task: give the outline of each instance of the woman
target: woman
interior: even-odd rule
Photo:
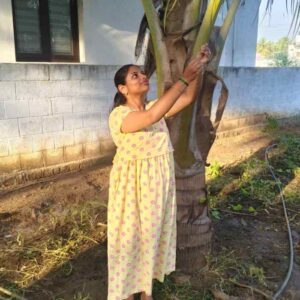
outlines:
[[[149,89],[149,82],[147,77],[137,65],[125,65],[116,72],[114,80],[118,92],[115,97],[113,108],[109,116],[109,127],[112,138],[117,147],[110,174],[108,212],[107,218],[108,226],[107,234],[108,244],[108,300],[134,300],[134,294],[140,292],[142,300],[152,300],[152,286],[154,277],[163,283],[165,276],[175,270],[176,254],[176,195],[173,150],[168,130],[164,118],[172,117],[193,101],[198,81],[202,79],[202,71],[210,56],[210,51],[206,43],[202,48],[198,56],[190,61],[179,80],[170,87],[160,98],[150,102],[146,102],[146,95]]]

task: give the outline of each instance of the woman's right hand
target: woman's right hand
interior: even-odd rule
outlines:
[[[203,66],[206,65],[209,60],[211,56],[211,52],[209,48],[207,43],[202,46],[200,51],[198,55],[191,59],[188,64],[185,68],[183,72],[183,77],[189,82],[193,81],[198,75],[202,69]]]

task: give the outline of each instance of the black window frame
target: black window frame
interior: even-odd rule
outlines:
[[[79,41],[78,18],[78,9],[77,0],[70,0],[70,13],[72,33],[73,51],[73,55],[59,55],[51,53],[50,31],[49,8],[48,0],[39,0],[39,18],[40,22],[41,42],[42,53],[39,54],[35,53],[18,53],[17,36],[16,27],[15,4],[15,0],[12,0],[13,23],[14,27],[15,52],[16,56],[16,61],[29,62],[79,62]]]

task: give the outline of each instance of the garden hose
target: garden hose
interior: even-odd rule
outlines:
[[[272,149],[278,146],[276,143],[267,147],[265,151],[265,159],[269,169],[275,181],[280,193],[280,196],[283,207],[286,222],[288,231],[289,241],[289,249],[290,253],[289,260],[289,266],[288,271],[283,282],[280,287],[272,297],[272,299],[277,299],[284,290],[286,287],[289,280],[290,279],[293,267],[294,256],[293,241],[290,226],[288,217],[286,209],[285,202],[282,189],[280,180],[277,178],[274,172],[273,168],[270,164],[268,156],[268,152]]]

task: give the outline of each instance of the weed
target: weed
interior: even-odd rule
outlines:
[[[266,124],[264,128],[264,131],[272,131],[278,129],[279,125],[278,120],[275,118],[269,115],[268,115],[266,119]]]
[[[7,291],[11,292],[13,295],[17,295],[23,297],[24,297],[25,293],[26,292],[17,285],[17,284],[10,282],[6,284],[5,283],[4,287]],[[15,297],[13,298],[9,298],[8,299],[12,299],[12,300],[16,299]],[[1,296],[0,299],[2,299]],[[8,298],[6,298],[4,298],[6,299]]]
[[[244,208],[243,207],[239,202],[238,204],[229,206],[231,207],[233,211],[240,211]]]
[[[230,251],[222,247],[222,248],[217,255],[211,254],[207,255],[207,260],[209,264],[210,268],[209,267],[209,272],[215,275],[217,275],[217,279],[215,279],[214,287],[223,290],[228,291],[230,295],[232,291],[230,290],[232,287],[228,280],[229,279],[233,279],[237,280],[244,277],[247,271],[245,265],[239,260],[237,254],[236,256],[235,250]]]
[[[66,208],[64,212],[59,214],[54,211],[49,210],[47,219],[39,227],[39,231],[46,233],[47,238],[41,240],[43,242],[36,242],[30,241],[29,237],[25,244],[26,237],[23,232],[18,232],[15,241],[5,249],[2,250],[1,263],[3,267],[1,270],[8,280],[12,281],[22,288],[27,287],[35,281],[44,277],[53,269],[59,268],[64,276],[67,277],[71,275],[73,271],[73,267],[71,263],[71,259],[76,256],[82,247],[87,241],[99,244],[91,235],[92,228],[95,228],[97,223],[97,210],[100,208],[84,203],[86,204],[76,205],[70,208]],[[5,259],[6,255],[10,255],[18,257],[20,263],[20,268],[16,270],[11,270],[11,268],[5,264]],[[54,235],[54,229],[56,232]]]
[[[256,209],[251,206],[248,208],[248,212],[253,213],[257,212],[256,211]]]
[[[286,202],[290,204],[300,204],[300,195],[299,191],[300,181],[300,174],[297,174],[293,180],[285,187],[283,191]]]
[[[83,292],[79,291],[80,292],[76,292],[73,297],[73,300],[91,300],[90,296],[89,294],[85,295]]]
[[[300,167],[296,167],[294,170],[294,176],[300,176]]]
[[[210,210],[211,216],[213,220],[219,220],[221,219],[220,212],[219,210],[214,208],[215,209],[212,209]]]
[[[204,297],[208,297],[209,293],[209,292],[205,290],[199,291],[193,289],[191,285],[187,283],[185,284],[181,284],[179,285],[174,283],[174,282],[171,278],[171,276],[166,276],[164,282],[162,283],[157,280],[154,281],[153,290],[153,298],[159,300],[177,299],[180,300],[194,300],[207,299],[209,300],[214,298],[202,298]]]
[[[208,196],[209,206],[212,208],[216,207],[218,201],[218,197],[216,196],[214,196],[210,194]]]
[[[241,177],[240,176],[241,183],[246,183],[259,174],[263,174],[267,167],[264,161],[254,157],[242,163],[241,164],[242,169],[243,171]]]
[[[234,251],[228,251],[227,249],[223,249],[219,252],[219,256],[208,255],[207,259],[210,266],[210,271],[216,273],[220,276],[222,276],[229,269],[237,269],[239,268],[239,264],[234,254]]]
[[[24,237],[19,231],[16,238],[16,240],[18,244],[18,246],[20,246],[24,245]]]
[[[252,198],[257,200],[261,202],[262,203],[264,207],[266,207],[273,203],[274,200],[278,192],[275,180],[258,178],[259,179],[254,179],[249,182],[249,186],[251,193]]]
[[[64,265],[61,266],[61,270],[65,277],[67,277],[71,275],[73,271],[73,267],[71,262],[69,261],[66,262],[62,264]]]
[[[250,277],[255,279],[262,285],[266,286],[265,277],[263,268],[260,268],[253,265],[250,265],[248,269],[249,275]]]
[[[211,179],[221,176],[222,172],[222,168],[219,162],[215,161],[211,163],[209,167],[207,167],[207,174],[209,177]]]

